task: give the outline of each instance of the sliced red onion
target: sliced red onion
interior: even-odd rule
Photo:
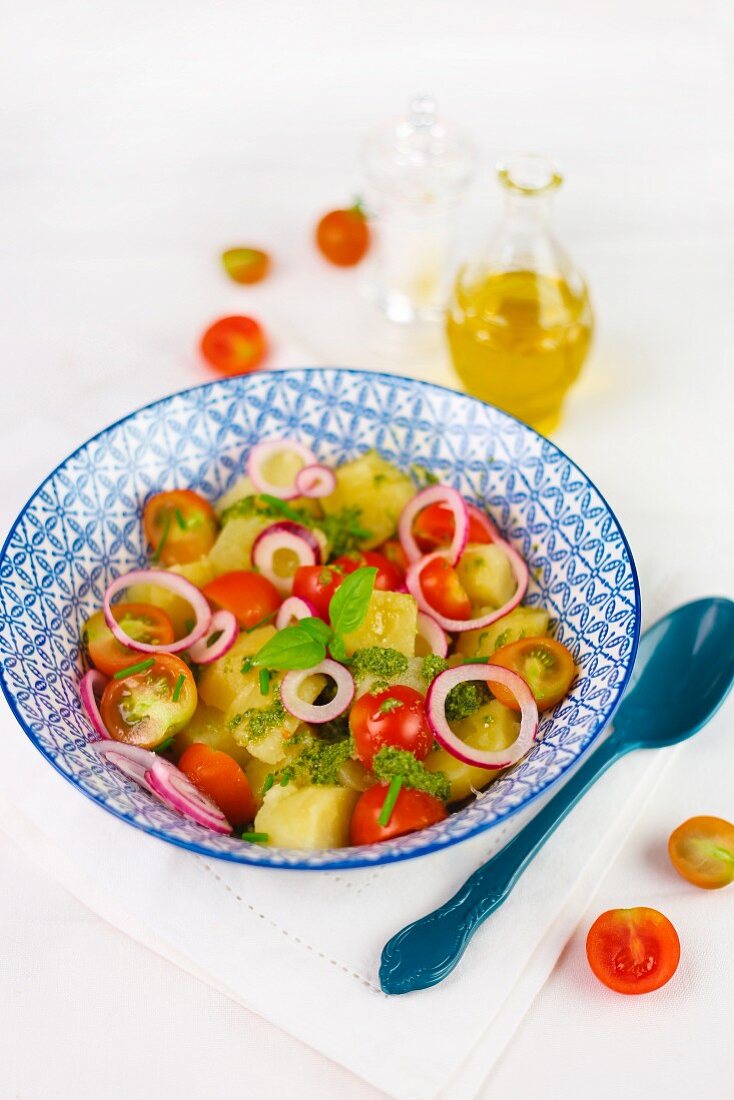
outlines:
[[[151,769],[158,758],[155,753],[142,748],[113,740],[109,740],[95,744],[95,749],[107,760],[114,764],[117,768],[147,791],[155,793],[146,778],[146,773]]]
[[[226,835],[232,832],[232,828],[224,815],[217,805],[199,790],[185,774],[167,760],[154,755],[154,762],[145,775],[145,779],[158,798],[171,808],[205,827]]]
[[[473,619],[465,620],[450,619],[440,614],[426,599],[419,579],[424,568],[432,561],[439,557],[449,558],[448,551],[438,550],[411,564],[406,575],[406,584],[421,610],[432,616],[442,629],[450,633],[457,633],[484,628],[506,615],[520,603],[527,590],[529,577],[527,565],[519,554],[504,540],[498,539],[494,544],[506,554],[515,575],[517,587],[512,597],[499,609]]]
[[[206,665],[213,662],[223,656],[234,645],[239,633],[239,625],[235,616],[230,610],[220,609],[213,614],[207,633],[189,649],[189,656],[193,662],[200,665]]]
[[[104,595],[103,605],[104,617],[107,625],[117,640],[122,644],[136,651],[149,654],[182,652],[196,643],[208,630],[212,616],[211,608],[201,591],[185,578],[177,574],[166,570],[149,569],[132,571],[119,577],[109,585]],[[116,621],[112,612],[111,600],[120,592],[133,584],[153,584],[169,590],[190,604],[195,617],[195,624],[190,633],[183,638],[166,645],[158,645],[141,642],[129,636]]]
[[[275,553],[279,550],[289,549],[297,555],[299,565],[319,565],[322,561],[321,546],[313,532],[304,526],[288,520],[284,520],[273,524],[264,529],[256,538],[253,544],[251,553],[253,565],[273,584],[281,595],[288,594],[292,589],[293,577],[284,577],[275,572],[273,562]]]
[[[538,710],[536,702],[527,684],[517,673],[499,666],[472,663],[451,668],[440,674],[431,682],[426,698],[426,712],[430,728],[436,740],[452,755],[467,765],[489,769],[502,769],[510,766],[526,755],[536,737],[538,726]],[[445,708],[447,697],[452,688],[461,682],[482,680],[489,684],[500,683],[512,692],[520,706],[521,718],[520,728],[516,740],[505,749],[494,751],[481,751],[466,744],[452,730],[446,717]]]
[[[110,735],[106,728],[99,712],[98,701],[109,681],[107,676],[93,668],[83,676],[79,684],[79,693],[83,708],[95,732],[104,740],[111,740]]]
[[[334,471],[323,465],[315,463],[303,467],[296,476],[295,485],[298,495],[310,498],[321,498],[331,494],[336,490],[337,480]]]
[[[467,509],[470,517],[474,519],[483,529],[489,538],[489,542],[496,542],[501,541],[501,536],[496,526],[488,514],[475,505],[467,502]]]
[[[269,458],[278,453],[291,452],[303,460],[304,466],[311,466],[316,465],[316,456],[308,447],[295,441],[286,439],[273,439],[256,444],[250,451],[247,462],[247,472],[257,491],[261,493],[266,493],[284,500],[293,499],[299,495],[295,482],[290,486],[277,485],[269,481],[263,473],[263,467]]]
[[[290,624],[292,619],[298,620],[309,617],[316,617],[316,611],[307,601],[299,597],[291,596],[284,601],[278,611],[275,621],[275,626],[277,630],[281,630]]]
[[[458,561],[467,544],[469,524],[467,506],[465,501],[457,491],[447,486],[433,485],[419,492],[405,507],[400,517],[398,528],[398,537],[409,562],[417,561],[422,557],[422,553],[415,540],[412,528],[416,516],[431,504],[439,503],[449,508],[454,517],[454,534],[450,545],[445,552],[449,557],[452,565]]]
[[[448,652],[448,639],[443,629],[432,615],[420,610],[417,617],[417,630],[418,636],[423,638],[429,647],[432,653],[445,658]]]
[[[352,675],[344,666],[331,659],[327,658],[312,668],[305,670],[291,671],[287,672],[281,684],[281,699],[284,706],[289,713],[301,721],[313,724],[321,724],[333,720],[346,710],[354,697],[355,687]],[[314,675],[324,675],[334,680],[337,690],[335,698],[325,705],[308,704],[299,695],[300,686],[305,680]]]

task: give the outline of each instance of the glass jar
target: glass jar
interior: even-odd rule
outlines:
[[[447,336],[455,369],[468,392],[509,412],[546,434],[557,427],[565,394],[576,379],[589,350],[593,328],[593,316],[585,282],[551,232],[551,199],[562,183],[562,177],[554,163],[542,156],[520,155],[499,166],[498,177],[506,195],[504,217],[485,255],[459,270],[447,319]]]
[[[434,98],[423,94],[410,99],[407,117],[398,124],[376,131],[364,143],[363,154],[366,183],[366,202],[374,238],[369,260],[367,292],[391,321],[406,323],[443,320],[457,264],[456,249],[458,207],[474,174],[475,149],[461,130],[440,122]]]

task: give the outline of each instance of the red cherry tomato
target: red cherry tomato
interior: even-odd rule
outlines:
[[[532,692],[540,710],[550,709],[567,694],[576,673],[574,658],[566,647],[553,638],[542,637],[524,638],[502,647],[491,656],[489,663],[517,672],[526,681]],[[511,691],[499,684],[492,685],[492,693],[505,705],[519,712],[521,708]]]
[[[331,211],[319,221],[316,232],[316,243],[323,256],[332,263],[339,266],[353,266],[361,260],[369,248],[370,240],[370,232],[364,213],[358,204],[349,209]]]
[[[412,752],[418,759],[424,759],[431,750],[433,739],[426,715],[424,697],[415,689],[402,685],[397,685],[377,693],[364,693],[353,706],[349,718],[350,730],[354,738],[357,756],[365,766],[371,767],[374,756],[384,744]]]
[[[413,525],[413,535],[422,553],[428,553],[449,545],[454,535],[454,517],[450,508],[440,503],[434,503],[423,509],[416,518]],[[492,540],[489,534],[476,517],[470,513],[468,543],[489,544]]]
[[[116,621],[132,639],[148,644],[167,645],[174,641],[174,626],[164,611],[152,605],[143,603],[120,603],[112,606],[112,613]],[[104,613],[100,611],[91,616],[84,627],[83,638],[93,665],[108,676],[132,665],[141,659],[141,654],[117,641],[105,622]]]
[[[100,704],[100,713],[104,724],[113,739],[148,749],[154,748],[184,728],[192,718],[197,706],[197,690],[190,668],[181,660],[172,654],[159,654],[152,659],[154,664],[120,679],[111,679],[105,687]],[[137,654],[141,661],[148,661],[146,654]]]
[[[673,831],[669,839],[668,847],[671,860],[678,873],[693,885],[706,889],[718,889],[734,882],[734,824],[717,817],[703,815],[690,818]]]
[[[219,526],[213,508],[205,498],[190,490],[176,490],[155,494],[146,501],[143,513],[143,525],[145,534],[152,548],[154,562],[165,565],[185,564],[196,560],[208,553],[217,537]]]
[[[217,321],[206,330],[201,341],[201,351],[204,358],[213,368],[226,375],[236,375],[250,372],[258,368],[264,359],[268,349],[264,331],[258,322],[252,318],[244,316],[230,316]]]
[[[458,572],[443,558],[437,558],[424,567],[420,574],[420,584],[425,597],[431,607],[447,618],[459,620],[467,620],[471,618],[471,602],[459,579]]]
[[[177,765],[204,794],[208,795],[223,812],[233,827],[237,828],[253,821],[256,811],[256,803],[247,777],[237,762],[225,752],[215,750],[203,743],[194,743],[185,750]]]
[[[589,930],[586,943],[587,956],[591,969],[601,982],[616,992],[627,994],[640,994],[654,991],[669,981],[677,969],[680,957],[680,945],[678,936],[671,922],[661,912],[645,907],[618,909],[608,911],[599,916]]]
[[[378,548],[378,552],[399,568],[404,574],[407,570],[408,566],[408,560],[404,550],[398,539],[388,539]]]
[[[294,575],[293,594],[308,601],[314,608],[317,615],[325,621],[329,622],[329,605],[332,597],[344,579],[344,573],[329,566],[299,566]]]
[[[277,589],[266,577],[254,572],[242,570],[224,574],[216,578],[204,587],[202,591],[208,600],[217,607],[231,611],[235,616],[241,629],[248,630],[266,621],[278,610],[282,601]]]
[[[227,275],[237,283],[250,285],[262,281],[268,274],[270,267],[270,258],[266,252],[248,247],[240,247],[227,250],[222,255],[222,261]]]
[[[370,566],[376,567],[378,571],[375,580],[374,588],[386,591],[393,591],[404,583],[406,573],[399,566],[382,554],[374,551],[353,551],[336,559],[334,565],[338,567],[346,574],[354,573],[359,567]]]
[[[362,794],[354,809],[350,827],[351,843],[355,845],[369,844],[388,840],[429,826],[447,817],[443,803],[432,795],[410,788],[401,788],[387,826],[380,826],[379,819],[389,788],[388,784],[378,784],[371,787]]]

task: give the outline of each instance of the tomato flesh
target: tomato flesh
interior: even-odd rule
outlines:
[[[374,587],[379,590],[394,591],[405,583],[405,571],[400,566],[383,554],[373,551],[353,551],[336,559],[334,565],[342,570],[347,575],[362,567],[375,567],[377,571]]]
[[[556,640],[542,636],[533,638],[524,638],[500,648],[491,657],[489,663],[506,668],[519,674],[531,689],[540,710],[551,708],[567,694],[576,673],[576,666],[572,655],[568,649]],[[492,692],[498,700],[515,711],[520,711],[521,707],[510,690],[499,684],[492,684]]]
[[[384,746],[391,746],[411,752],[420,760],[424,759],[432,749],[433,737],[427,720],[424,697],[416,690],[404,685],[397,685],[377,693],[365,692],[353,705],[349,718],[350,730],[354,738],[357,756],[365,766],[371,767],[374,755]]]
[[[281,598],[273,583],[259,573],[243,570],[223,574],[206,585],[202,590],[207,599],[217,607],[231,611],[235,616],[241,629],[247,630],[271,620],[281,603]]]
[[[121,643],[116,639],[107,625],[103,611],[93,614],[84,626],[83,636],[90,658],[95,667],[109,677],[140,660],[140,653]],[[152,605],[143,603],[120,603],[112,606],[112,613],[116,621],[130,637],[139,642],[156,645],[170,645],[174,640],[174,628],[170,619],[163,610]]]
[[[723,818],[702,815],[690,818],[673,831],[669,839],[668,845],[669,853],[673,865],[680,875],[695,886],[705,889],[719,889],[734,882],[734,825]]]
[[[243,770],[233,758],[223,751],[215,750],[203,743],[194,743],[185,750],[178,762],[178,766],[204,794],[208,795],[223,812],[233,827],[237,828],[253,821],[256,813],[256,804],[250,784]]]
[[[217,321],[208,328],[201,339],[201,351],[204,358],[214,369],[226,375],[234,375],[248,373],[258,368],[267,354],[267,343],[263,329],[257,321],[252,318],[244,316],[230,316]]]
[[[364,214],[358,206],[350,209],[332,211],[323,216],[317,225],[316,236],[317,246],[324,257],[336,266],[353,266],[361,260],[369,248],[370,240],[370,232]]]
[[[353,812],[350,828],[351,843],[357,845],[370,844],[395,838],[432,825],[446,817],[446,811],[442,802],[433,796],[412,788],[401,788],[387,826],[379,825],[379,819],[390,785],[381,783],[371,787],[361,795]]]
[[[401,570],[404,575],[409,565],[406,553],[398,539],[388,539],[378,548],[378,552]]]
[[[191,719],[197,707],[197,689],[190,669],[183,661],[171,654],[160,654],[154,658],[153,665],[121,679],[111,679],[104,690],[100,704],[100,713],[104,724],[113,739],[148,749],[154,748],[184,728]],[[146,656],[138,654],[139,659]]]
[[[455,522],[452,510],[444,504],[438,502],[425,507],[415,519],[412,532],[416,542],[423,553],[429,553],[449,545],[454,536]],[[470,513],[469,522],[468,543],[486,544],[492,541],[489,533],[476,517]]]
[[[586,947],[588,961],[596,977],[610,989],[623,994],[639,994],[652,992],[668,982],[677,969],[680,957],[680,945],[678,935],[669,919],[656,910],[645,907],[605,911],[592,925],[587,936]]]
[[[420,572],[420,582],[423,593],[430,606],[445,618],[459,620],[467,620],[471,618],[472,609],[470,600],[459,579],[457,571],[443,558],[439,557],[428,563]]]
[[[325,622],[329,622],[329,605],[332,597],[345,578],[345,573],[330,566],[300,566],[294,574],[293,595],[306,600],[313,606],[316,615],[322,618]]]
[[[216,539],[219,527],[215,513],[209,502],[197,493],[190,490],[175,490],[156,494],[146,501],[143,514],[143,523],[145,534],[152,548],[154,562],[166,566],[189,563],[197,560],[208,553]]]

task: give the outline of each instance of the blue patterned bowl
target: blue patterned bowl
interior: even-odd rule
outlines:
[[[629,546],[614,515],[594,485],[561,451],[523,424],[472,398],[432,385],[398,377],[349,370],[299,369],[234,378],[205,385],[153,403],[101,432],[65,460],[38,489],[15,522],[0,556],[0,660],[3,690],[21,726],[45,758],[79,790],[113,814],[144,831],[196,852],[237,862],[283,868],[330,869],[382,864],[439,850],[491,827],[526,807],[564,774],[593,743],[619,703],[635,657],[639,630],[639,589]],[[527,603],[542,603],[556,620],[555,635],[573,651],[581,673],[570,695],[542,719],[539,740],[527,758],[497,781],[471,805],[428,829],[381,845],[307,853],[252,845],[214,834],[170,811],[98,757],[90,746],[93,735],[78,700],[77,685],[82,669],[79,641],[82,622],[101,604],[104,588],[114,576],[147,562],[140,525],[142,501],[153,491],[191,486],[213,499],[226,491],[242,471],[244,457],[255,440],[285,435],[306,442],[326,463],[339,463],[372,446],[403,469],[419,463],[489,510],[506,537],[528,561],[532,576]]]

